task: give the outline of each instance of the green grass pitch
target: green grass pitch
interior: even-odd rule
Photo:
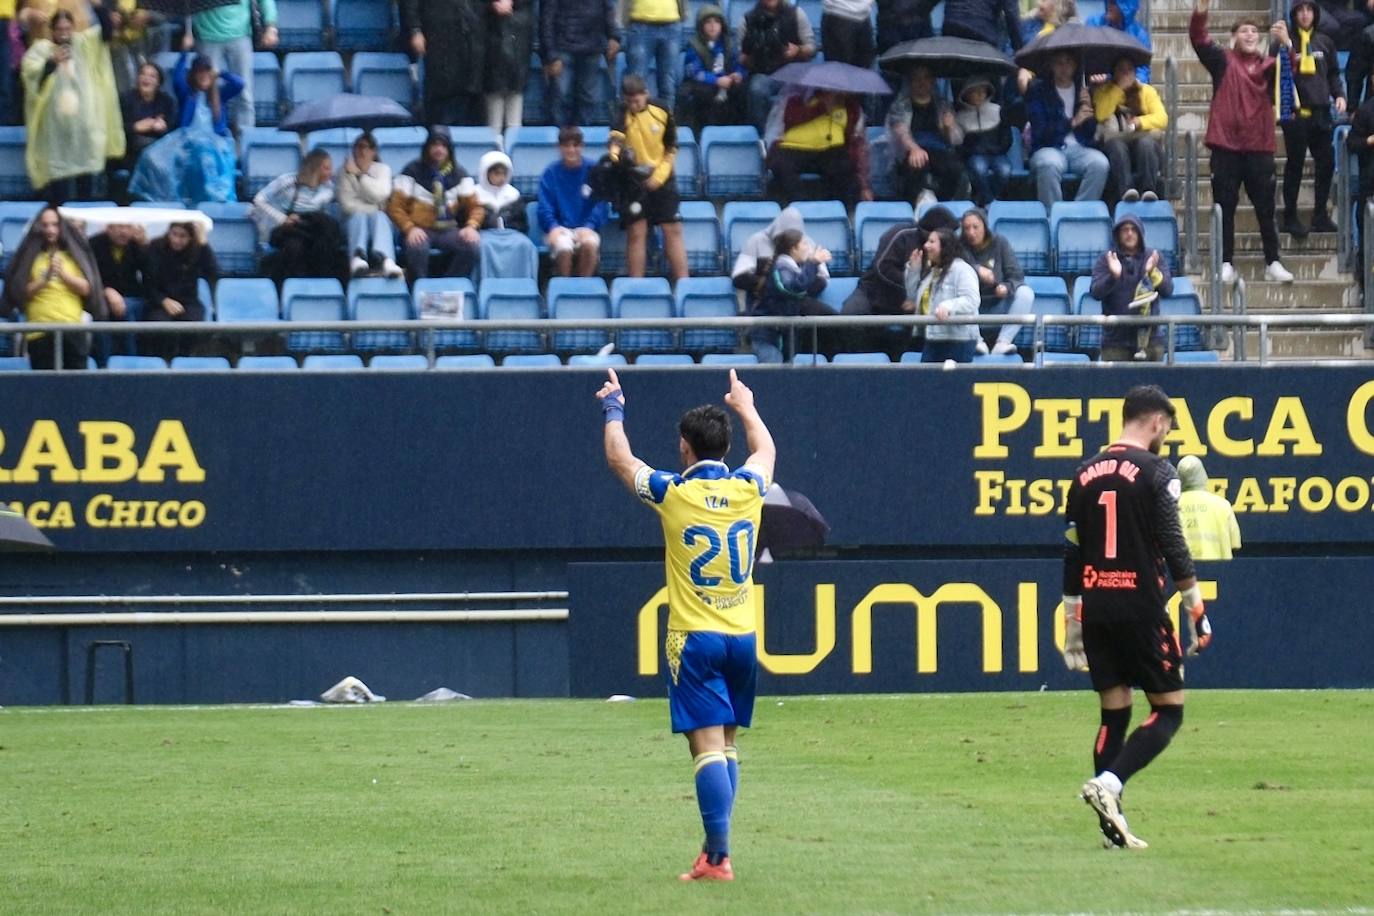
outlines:
[[[394,704],[363,708],[61,708],[0,710],[0,857],[6,913],[692,913],[725,908],[738,913],[819,913],[1361,910],[1374,906],[1374,692],[1197,691],[1190,696],[1184,727],[1168,752],[1129,785],[1125,800],[1133,830],[1152,844],[1141,852],[1103,850],[1092,813],[1075,795],[1088,770],[1097,718],[1093,694],[1070,693],[763,698],[741,743],[742,785],[735,812],[733,885],[683,885],[675,878],[693,859],[701,836],[685,742],[667,734],[665,702],[481,701],[434,707]]]

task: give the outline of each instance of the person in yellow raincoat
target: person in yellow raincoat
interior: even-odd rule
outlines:
[[[100,23],[78,32],[72,14],[60,9],[50,19],[51,38],[36,40],[22,59],[21,70],[25,91],[25,119],[29,129],[25,164],[34,189],[43,189],[50,200],[90,196],[90,177],[104,170],[107,159],[123,157],[125,141],[108,48],[113,26],[107,10],[97,3],[92,8]]]

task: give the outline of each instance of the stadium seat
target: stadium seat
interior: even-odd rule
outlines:
[[[865,137],[869,147],[870,177],[870,187],[876,199],[880,201],[888,201],[902,197],[898,186],[894,169],[893,144],[885,126],[880,124],[867,127]]]
[[[1047,365],[1053,364],[1076,365],[1092,365],[1093,361],[1089,355],[1079,352],[1057,352],[1047,351],[1042,354],[1042,364]]]
[[[703,129],[700,142],[702,166],[706,181],[707,197],[722,198],[758,197],[762,195],[764,166],[761,139],[753,126],[708,126]]]
[[[731,318],[739,316],[736,292],[729,278],[723,277],[687,277],[679,280],[674,291],[677,315],[684,318]],[[689,328],[682,331],[682,349],[691,352],[733,352],[739,345],[739,336],[734,329]]]
[[[695,198],[702,193],[701,182],[701,153],[699,145],[691,128],[679,125],[677,129],[678,152],[674,161],[674,176],[680,196],[685,199]]]
[[[1075,347],[1079,350],[1094,354],[1099,353],[1101,348],[1103,327],[1099,325],[1085,325],[1076,327]],[[1101,301],[1086,294],[1076,301],[1075,313],[1081,316],[1099,316],[1103,314]]]
[[[611,284],[611,316],[616,319],[670,319],[675,317],[675,306],[671,288],[666,278],[660,277],[630,278],[617,276]],[[618,349],[632,353],[645,352],[666,352],[676,349],[675,334],[669,330],[645,329],[617,330],[616,338]]]
[[[282,319],[287,322],[344,321],[346,316],[346,304],[343,287],[336,278],[288,278],[282,286]],[[344,352],[348,350],[345,334],[337,331],[295,331],[287,335],[287,349],[293,352]]]
[[[832,277],[817,298],[822,302],[834,308],[837,313],[842,312],[844,302],[856,289],[858,282],[858,277]]]
[[[368,51],[361,51],[355,54],[351,62],[349,82],[355,94],[389,98],[409,109],[414,108],[416,87],[411,72],[409,59],[405,54]]]
[[[728,265],[733,265],[747,239],[755,233],[764,230],[782,211],[778,203],[771,201],[739,201],[731,200],[724,205],[722,216],[722,225]]]
[[[908,203],[895,201],[860,201],[855,207],[855,231],[860,270],[866,270],[876,254],[877,244],[883,233],[895,225],[911,225],[914,221],[914,211]]]
[[[1013,353],[995,354],[976,354],[973,358],[972,363],[976,365],[1024,365],[1024,361],[1019,353],[1011,352]]]
[[[1200,300],[1195,294],[1179,295],[1176,290],[1174,295],[1158,299],[1159,315],[1167,317],[1193,317],[1202,315]],[[1199,325],[1175,325],[1175,334],[1174,347],[1176,351],[1197,351],[1206,349],[1203,333]]]
[[[305,138],[305,149],[323,148],[328,152],[336,174],[342,170],[351,151],[353,143],[362,132],[357,128],[334,128],[309,132]]]
[[[612,353],[607,355],[587,354],[572,354],[568,359],[567,365],[581,367],[618,367],[628,365],[628,361],[624,355],[619,353]]]
[[[1197,351],[1176,351],[1174,355],[1174,362],[1180,364],[1215,364],[1220,362],[1220,355],[1214,350],[1199,350]]]
[[[1043,205],[1038,201],[1010,201],[994,200],[988,208],[989,228],[1007,239],[1022,269],[1029,274],[1047,274],[1051,269],[1051,241],[1049,221]]]
[[[690,272],[695,275],[714,275],[722,272],[721,231],[714,205],[708,201],[684,200],[678,210],[682,218],[683,235]]]
[[[153,356],[139,356],[118,354],[111,356],[107,362],[106,369],[110,371],[166,371],[169,367],[164,358]]]
[[[620,217],[612,210],[607,220],[599,230],[600,241],[598,273],[611,276],[623,274],[627,267],[627,234],[620,224]],[[658,229],[646,237],[646,264],[652,262],[657,244]]]
[[[598,277],[585,278],[575,277],[553,277],[549,282],[546,291],[549,319],[607,319],[611,317],[611,300],[605,281]],[[594,350],[606,344],[610,338],[609,332],[601,329],[561,330],[552,333],[552,350],[559,351]]]
[[[478,354],[450,355],[439,356],[436,360],[434,368],[440,370],[457,370],[493,368],[496,364],[492,356],[484,353]]]
[[[30,184],[25,160],[27,141],[27,129],[22,126],[0,126],[0,198],[7,200],[32,196],[34,192]]]
[[[828,270],[834,277],[853,273],[852,245],[849,218],[844,204],[837,200],[822,201],[797,201],[792,204],[802,215],[806,233],[819,245],[829,250],[833,256]]]
[[[253,55],[253,71],[252,78],[255,119],[258,126],[269,127],[277,124],[280,116],[282,94],[282,76],[280,64],[276,54],[268,51],[255,51]],[[166,71],[170,80],[170,70]]]
[[[241,140],[242,152],[242,169],[249,196],[254,195],[274,179],[283,174],[297,172],[301,160],[300,141],[296,134],[280,131],[274,128],[256,127],[243,132]]]
[[[324,47],[324,34],[326,26],[325,6],[326,0],[277,0],[276,4],[279,39],[277,49],[283,52],[317,52]],[[312,94],[304,98],[319,97]]]
[[[634,365],[639,366],[651,366],[668,367],[688,365],[688,366],[696,364],[689,353],[645,353],[636,357]]]
[[[381,51],[390,47],[396,30],[394,19],[394,4],[386,0],[333,0],[334,47],[341,51]]]
[[[31,222],[45,205],[39,201],[5,201],[0,203],[0,270],[7,266],[10,258],[25,236]]]
[[[537,320],[542,318],[542,305],[536,280],[526,278],[503,279],[498,278],[485,281],[478,290],[478,314],[481,319],[493,321],[510,320]],[[543,342],[540,333],[535,330],[489,330],[484,332],[485,349],[494,352],[538,352],[543,350]]]
[[[884,352],[841,352],[835,354],[831,361],[835,365],[887,365],[891,363],[889,355]]]
[[[958,200],[938,201],[931,203],[927,203],[919,207],[916,211],[916,216],[918,220],[930,210],[936,207],[943,207],[957,220],[961,220],[966,211],[977,205],[971,200],[962,199]]]
[[[1053,205],[1050,216],[1050,225],[1052,245],[1055,255],[1055,270],[1062,274],[1088,273],[1105,250],[1112,246],[1112,223],[1105,203],[1101,201],[1058,201]]]
[[[205,202],[197,205],[197,209],[209,216],[213,222],[213,248],[216,259],[222,271],[228,276],[251,276],[257,272],[258,228],[251,216],[251,204],[238,202]]]
[[[427,357],[422,354],[381,354],[372,357],[368,365],[369,369],[384,371],[424,371],[428,369],[429,365]]]
[[[426,294],[462,293],[464,298],[462,320],[476,320],[478,307],[476,291],[471,281],[466,278],[431,277],[416,279],[413,291],[413,310],[418,317],[423,315],[422,305]],[[436,330],[432,332],[434,347],[439,350],[471,350],[479,347],[478,336],[475,331],[458,330]]]
[[[729,367],[755,366],[759,364],[758,356],[753,353],[704,353],[700,364]]]
[[[536,354],[519,354],[506,356],[500,365],[504,368],[540,368],[559,367],[563,364],[556,354],[548,353],[540,353]]]
[[[1070,314],[1068,290],[1062,277],[1027,276],[1026,282],[1034,292],[1035,298],[1032,307],[1033,315],[1061,315],[1066,316]],[[1046,325],[1045,330],[1045,350],[1065,351],[1069,349],[1070,326],[1065,325]],[[1018,348],[1029,348],[1033,346],[1035,330],[1034,326],[1028,325],[1019,328],[1014,342]]]
[[[390,166],[394,177],[398,174],[411,162],[420,157],[427,132],[424,127],[387,127],[373,131],[374,137],[377,141],[379,158]]]
[[[176,200],[157,200],[153,201],[139,200],[134,200],[129,203],[130,208],[141,209],[184,209],[185,205],[182,201]]]
[[[270,279],[262,278],[225,278],[218,282],[215,290],[216,320],[225,323],[242,322],[247,323],[280,321],[277,289]]]
[[[292,371],[300,368],[293,356],[275,355],[253,356],[241,356],[236,367],[238,371]]]
[[[584,137],[584,156],[591,161],[596,162],[609,151],[609,127],[604,125],[599,126],[583,125],[582,129]]]
[[[170,369],[185,371],[214,371],[229,370],[231,366],[227,358],[218,356],[177,356],[172,358],[170,365]]]
[[[347,91],[345,71],[341,57],[337,52],[313,50],[285,54],[283,65],[284,94],[288,107],[306,101],[327,98]]]
[[[347,316],[350,321],[411,321],[417,317],[411,293],[402,278],[360,277],[350,281],[347,293]],[[353,348],[358,351],[369,352],[380,350],[401,350],[414,348],[414,333],[398,330],[353,331]]]
[[[460,165],[471,174],[475,174],[481,157],[488,152],[497,151],[500,147],[500,137],[488,127],[452,126],[448,128],[453,143],[454,155]],[[399,167],[393,165],[393,172]]]
[[[802,353],[800,352],[795,354],[790,361],[792,365],[801,366],[811,366],[826,365],[829,361],[825,355],[817,353]]]
[[[902,353],[897,362],[903,365],[910,365],[923,366],[927,364],[922,363],[922,353],[919,351],[913,351],[909,350]]]
[[[542,62],[537,52],[531,52],[523,97],[522,120],[540,125],[548,123],[552,120],[542,68]]]
[[[557,141],[558,128],[542,126],[517,126],[507,129],[505,137],[505,149],[512,162],[511,183],[527,198],[536,196],[540,179],[546,167],[560,158]],[[475,172],[475,162],[470,170]]]
[[[1119,221],[1125,214],[1132,214],[1141,220],[1144,230],[1144,247],[1158,250],[1167,260],[1170,271],[1174,273],[1178,272],[1180,252],[1177,220],[1171,202],[1164,200],[1152,201],[1118,202],[1114,215],[1114,221]]]
[[[305,356],[302,368],[311,371],[348,371],[364,369],[364,365],[361,357],[355,354],[318,354]]]

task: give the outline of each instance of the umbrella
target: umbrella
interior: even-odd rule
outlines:
[[[902,70],[918,65],[928,66],[935,76],[956,79],[977,75],[992,75],[1015,72],[1016,66],[1002,51],[985,42],[955,37],[936,37],[912,40],[895,45],[881,56],[880,63],[887,70]]]
[[[765,495],[757,548],[760,553],[766,548],[772,551],[821,547],[830,526],[808,498],[796,491],[787,491],[774,482]]]
[[[769,75],[771,79],[786,84],[813,89],[855,94],[888,95],[893,91],[879,74],[873,71],[837,61],[789,63]]]
[[[20,514],[5,507],[0,507],[0,550],[27,551],[51,550],[55,547],[44,535]]]
[[[1152,59],[1152,52],[1133,36],[1121,30],[1104,26],[1088,26],[1077,23],[1070,23],[1058,27],[1052,32],[1037,37],[1015,54],[1016,63],[1027,69],[1039,72],[1048,72],[1053,58],[1060,53],[1067,53],[1079,59],[1081,69],[1085,75],[1110,72],[1116,60],[1123,56],[1128,58],[1137,66],[1149,65]]]
[[[352,127],[368,130],[383,127],[412,125],[413,121],[411,113],[395,100],[384,97],[340,93],[335,95],[298,104],[279,124],[279,129],[301,133],[333,128]]]
[[[139,5],[142,9],[163,14],[170,19],[180,19],[188,17],[193,14],[204,12],[220,7],[236,5],[240,0],[141,0]]]
[[[213,221],[208,215],[200,211],[168,208],[102,207],[82,207],[60,206],[57,211],[63,218],[83,222],[87,236],[104,231],[110,224],[123,224],[143,227],[148,238],[154,238],[164,235],[171,223],[192,223],[202,228],[207,238],[213,228]]]

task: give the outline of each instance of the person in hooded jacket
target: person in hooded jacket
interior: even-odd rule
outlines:
[[[829,280],[828,264],[832,257],[829,251],[812,243],[798,229],[787,229],[778,233],[773,240],[773,257],[749,314],[756,317],[786,317],[834,315],[836,310],[815,298],[823,291]],[[762,363],[781,363],[793,357],[793,336],[783,328],[775,327],[750,328],[748,337],[752,351]],[[821,351],[829,355],[830,350],[828,344],[820,344]],[[809,341],[810,332],[796,335]]]
[[[708,4],[698,10],[695,33],[683,52],[683,79],[680,87],[677,110],[678,120],[698,133],[704,126],[738,124],[742,122],[745,110],[745,86],[746,74],[726,25],[725,15],[721,7]]]
[[[1135,37],[1146,49],[1152,49],[1152,41],[1147,27],[1137,20],[1140,4],[1139,0],[1107,0],[1103,13],[1089,18],[1085,25],[1114,28]],[[1146,64],[1136,68],[1137,79],[1144,84],[1150,83],[1150,65]]]
[[[980,297],[979,313],[985,315],[1023,315],[1031,313],[1035,294],[1024,281],[1025,277],[1009,241],[1004,237],[990,230],[986,211],[978,206],[964,212],[960,222],[961,255],[973,268],[978,278]],[[1022,326],[1018,324],[1006,324],[999,327],[991,352],[997,356],[1017,352],[1014,339]],[[978,353],[989,352],[986,341],[981,339],[976,342]]]
[[[1011,142],[1011,127],[1002,117],[1001,107],[992,100],[995,94],[993,82],[985,76],[974,76],[965,81],[959,90],[959,105],[955,115],[956,123],[964,137],[959,149],[971,186],[973,200],[982,208],[1001,195],[1010,177],[1011,164],[1007,156]]]
[[[1327,211],[1334,167],[1332,107],[1338,115],[1346,112],[1346,99],[1334,42],[1317,28],[1322,12],[1313,0],[1294,0],[1289,13],[1289,23],[1279,23],[1274,26],[1278,43],[1290,57],[1293,89],[1296,97],[1292,104],[1281,109],[1291,116],[1280,120],[1285,140],[1286,160],[1283,179],[1284,211],[1280,228],[1298,238],[1305,237],[1309,232],[1330,233],[1338,230]],[[1316,181],[1311,227],[1303,224],[1298,214],[1298,201],[1305,158],[1310,150]]]
[[[388,214],[405,239],[405,266],[411,279],[430,276],[430,248],[440,251],[439,273],[443,276],[466,276],[471,273],[479,255],[480,237],[479,230],[485,220],[485,212],[477,196],[475,183],[454,157],[451,136],[444,127],[433,127],[429,132],[418,156],[394,179],[387,207]]]
[[[481,157],[478,168],[477,197],[485,212],[484,229],[513,229],[525,233],[528,229],[528,221],[525,204],[519,192],[510,181],[513,166],[510,159],[504,152],[490,151]]]
[[[1109,162],[1113,189],[1116,198],[1130,202],[1142,198],[1148,201],[1157,200],[1161,177],[1160,152],[1163,133],[1168,123],[1168,114],[1155,89],[1139,80],[1138,71],[1129,58],[1121,57],[1114,64],[1111,80],[1102,84],[1093,94],[1093,105],[1098,125],[1098,136]]]
[[[1205,467],[1197,455],[1186,455],[1178,461],[1177,468],[1182,490],[1178,498],[1178,512],[1181,531],[1194,561],[1229,560],[1233,558],[1233,551],[1242,549],[1241,535],[1233,507],[1221,496],[1210,491]]]
[[[1146,247],[1143,225],[1135,215],[1127,213],[1117,220],[1113,230],[1114,246],[1100,256],[1092,271],[1091,296],[1101,301],[1103,315],[1159,315],[1159,297],[1173,294],[1173,282],[1166,259],[1156,250]],[[1108,325],[1103,328],[1101,359],[1105,362],[1144,360],[1158,361],[1162,358],[1167,327],[1162,325],[1151,328],[1143,326]]]
[[[776,240],[784,231],[793,230],[801,233],[804,242],[812,249],[817,247],[813,239],[806,234],[804,219],[799,209],[793,206],[787,206],[764,228],[750,235],[745,241],[732,267],[730,276],[734,287],[745,294],[745,312],[752,311],[772,268]]]

